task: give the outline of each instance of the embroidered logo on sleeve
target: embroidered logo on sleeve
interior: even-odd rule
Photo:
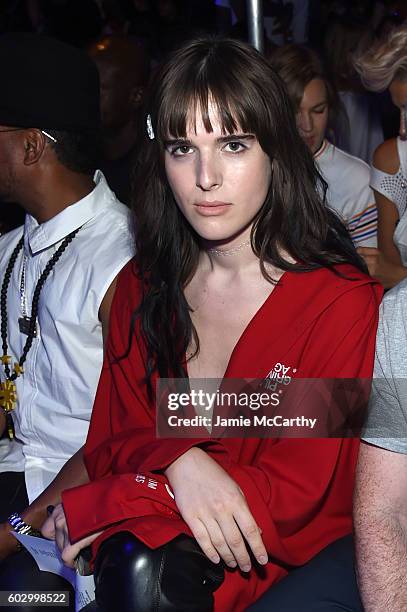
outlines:
[[[135,482],[148,488],[157,491],[164,491],[164,487],[167,494],[173,499],[176,499],[171,489],[167,483],[162,483],[154,479],[143,474],[139,473],[135,475]]]
[[[157,490],[158,485],[158,481],[155,480],[151,478],[147,478],[145,475],[141,474],[136,474],[135,479],[135,481],[139,484],[143,484],[147,486],[148,488],[152,489]]]

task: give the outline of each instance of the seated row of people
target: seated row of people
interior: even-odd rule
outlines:
[[[347,225],[359,253],[364,259],[371,275],[379,280],[386,289],[392,288],[407,276],[406,256],[407,250],[406,213],[407,205],[407,138],[406,116],[407,94],[407,26],[402,26],[393,30],[384,41],[379,41],[361,56],[355,58],[355,66],[368,90],[380,92],[388,88],[393,102],[400,110],[400,122],[399,137],[384,142],[375,150],[371,171],[361,160],[342,151],[326,139],[330,112],[338,109],[338,99],[333,85],[327,77],[320,59],[314,51],[303,46],[289,45],[275,50],[270,57],[270,63],[283,79],[297,113],[297,125],[300,133],[310,149],[321,173],[328,185],[327,204],[338,212]],[[331,139],[336,140],[333,132]]]
[[[327,81],[317,70],[299,91],[297,121],[287,91],[267,60],[247,45],[236,41],[206,38],[187,43],[157,70],[145,101],[135,172],[133,235],[129,217],[89,158],[100,119],[96,68],[78,51],[44,37],[11,34],[0,38],[0,57],[9,58],[7,95],[0,104],[0,129],[7,196],[21,202],[27,213],[25,226],[0,239],[3,427],[9,431],[16,460],[3,474],[5,495],[2,510],[0,585],[4,589],[41,584],[26,556],[24,564],[11,530],[28,533],[42,525],[48,504],[57,505],[42,534],[56,539],[64,560],[72,566],[83,547],[92,546],[97,606],[102,610],[254,610],[313,610],[327,599],[319,584],[328,588],[331,602],[324,609],[336,609],[338,603],[362,611],[353,568],[352,498],[359,443],[357,438],[307,438],[304,430],[295,437],[258,430],[255,437],[212,436],[216,413],[210,414],[211,423],[188,436],[156,437],[158,380],[188,378],[190,390],[199,389],[201,379],[269,379],[284,368],[284,378],[361,379],[372,376],[376,328],[382,288],[369,274],[342,221],[334,211],[335,189],[328,190],[311,156],[336,160],[345,173],[351,163],[367,177],[367,167],[325,142],[325,128],[314,130],[314,114],[328,115]],[[364,237],[359,214],[353,208],[346,219],[356,241],[374,237],[369,227]],[[364,211],[374,210],[367,179],[361,196]],[[21,88],[33,81],[32,98],[21,98]],[[336,580],[338,563],[345,568],[346,585]],[[322,101],[308,102],[316,87]],[[91,423],[84,452],[82,447],[90,417]],[[101,373],[91,419],[92,405],[100,369]],[[103,336],[107,344],[102,368]]]
[[[339,105],[338,96],[333,85],[328,78],[321,61],[316,53],[307,47],[296,45],[290,45],[276,49],[270,57],[270,63],[283,80],[295,109],[297,125],[300,134],[313,156],[317,166],[328,186],[327,195],[327,205],[336,211],[345,223],[356,246],[377,246],[377,213],[373,193],[369,185],[370,179],[370,170],[365,162],[339,149],[327,139],[329,122]]]

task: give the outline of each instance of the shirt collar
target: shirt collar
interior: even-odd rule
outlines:
[[[318,159],[319,158],[324,154],[328,147],[329,143],[325,138],[319,149],[317,150],[313,156],[314,160]]]
[[[31,252],[33,255],[59,242],[69,234],[83,225],[97,215],[108,206],[112,206],[112,199],[114,202],[114,195],[108,186],[103,174],[98,169],[93,178],[95,185],[94,189],[86,196],[77,202],[69,206],[48,221],[40,224],[31,215],[27,214],[25,218],[24,233],[24,244],[26,253]]]

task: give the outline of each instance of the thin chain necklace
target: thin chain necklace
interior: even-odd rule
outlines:
[[[10,439],[14,439],[14,430],[11,412],[15,409],[17,401],[17,391],[15,381],[24,371],[23,367],[35,336],[40,294],[45,282],[53,268],[66,248],[81,228],[77,228],[67,236],[47,263],[36,284],[32,300],[31,317],[25,316],[26,327],[23,331],[20,325],[20,330],[28,335],[21,356],[14,364],[12,373],[10,367],[12,359],[8,352],[7,330],[8,326],[7,311],[7,295],[13,269],[19,254],[24,244],[24,235],[18,242],[11,256],[6,269],[0,292],[0,306],[1,324],[0,329],[3,353],[0,360],[3,366],[6,380],[0,383],[0,406],[6,415],[7,432]]]
[[[231,249],[222,250],[213,248],[207,250],[207,252],[215,255],[228,256],[232,255],[240,251],[251,243],[250,239]]]

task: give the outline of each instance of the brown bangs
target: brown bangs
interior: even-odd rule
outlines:
[[[232,57],[228,59],[228,54],[211,53],[206,44],[199,62],[196,62],[196,52],[199,45],[195,44],[194,53],[194,65],[189,69],[185,67],[190,59],[187,54],[179,58],[180,64],[172,64],[172,69],[165,74],[161,84],[161,92],[157,120],[158,138],[163,142],[170,136],[176,138],[185,138],[191,122],[196,132],[196,117],[201,117],[206,130],[211,133],[213,129],[209,114],[209,107],[216,109],[223,134],[232,134],[239,130],[257,135],[261,132],[261,123],[268,123],[266,104],[259,92],[257,84],[250,78],[250,62],[242,56],[240,64],[231,70]]]
[[[271,53],[269,59],[271,66],[280,76],[283,80],[296,110],[299,108],[306,87],[313,79],[322,79],[326,85],[328,97],[331,98],[330,94],[330,89],[322,63],[318,56],[313,50],[301,45],[289,44],[278,48]],[[331,99],[327,102],[333,102]]]

